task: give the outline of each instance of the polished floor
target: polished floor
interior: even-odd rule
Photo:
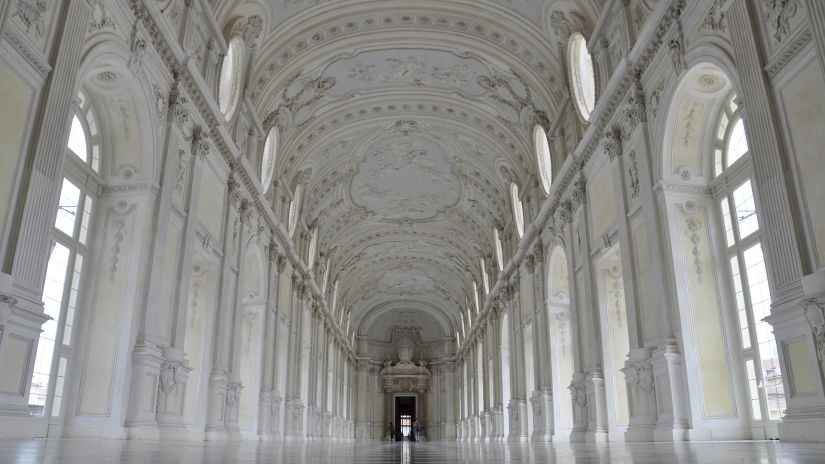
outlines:
[[[631,444],[489,444],[432,442],[428,443],[401,442],[397,443],[280,443],[247,441],[238,443],[156,443],[140,441],[66,439],[53,440],[0,441],[0,464],[37,464],[41,463],[80,464],[104,464],[113,463],[146,464],[245,463],[356,463],[360,464],[381,463],[419,464],[436,463],[668,463],[825,463],[825,445],[815,444],[768,442],[698,442],[678,444],[647,443]]]

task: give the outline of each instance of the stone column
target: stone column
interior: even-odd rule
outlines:
[[[2,256],[4,264],[0,269],[0,359],[5,361],[0,367],[3,376],[22,387],[18,392],[0,394],[0,416],[8,416],[16,429],[25,426],[16,422],[15,416],[29,416],[28,399],[41,327],[48,319],[43,310],[42,293],[51,246],[50,237],[62,183],[65,149],[68,136],[72,102],[76,95],[77,73],[84,54],[83,45],[92,11],[86,2],[71,2],[54,22],[58,30],[55,36],[58,45],[52,66],[51,75],[44,88],[39,106],[39,124],[32,134],[31,152],[27,157],[30,164],[25,192],[18,195],[17,203],[23,211],[8,226],[10,240],[6,251],[10,256]],[[12,11],[8,1],[8,5],[0,6],[0,14]],[[45,7],[62,8],[65,3],[55,2]],[[11,269],[5,267],[12,255]],[[17,242],[13,243],[11,237],[17,237]]]
[[[277,326],[278,312],[277,306],[279,287],[278,257],[280,257],[277,244],[272,240],[267,248],[268,265],[267,292],[267,302],[265,314],[264,341],[264,358],[261,370],[261,385],[260,389],[258,435],[267,438],[272,437],[276,431],[277,415],[277,409],[274,405],[276,394],[276,377]]]
[[[305,283],[296,270],[292,282],[291,315],[291,330],[289,344],[289,369],[287,381],[289,385],[286,396],[285,413],[285,436],[291,439],[300,439],[305,437],[304,424],[305,405],[302,399],[300,390],[301,386],[302,360],[302,324],[310,321],[303,321],[304,313]]]
[[[548,313],[545,291],[547,278],[545,274],[544,255],[545,251],[539,237],[533,247],[532,254],[527,257],[526,261],[528,270],[532,275],[533,290],[535,307],[534,312],[534,357],[539,367],[535,375],[536,388],[531,399],[534,417],[534,431],[532,441],[550,442],[554,433],[554,414],[552,382],[553,367],[550,352],[550,342]]]
[[[585,287],[583,291],[584,301],[577,302],[577,313],[583,337],[581,348],[584,353],[583,360],[584,371],[581,376],[574,376],[574,383],[583,379],[586,385],[589,424],[586,433],[587,441],[607,441],[607,411],[603,369],[600,320],[598,314],[598,304],[594,299],[597,293],[591,255],[589,220],[585,179],[581,175],[573,187],[573,206],[575,213],[577,227],[575,240],[578,246],[578,253],[572,256],[579,256],[582,264],[583,283]],[[575,389],[579,390],[579,385],[575,384]],[[577,440],[582,437],[570,437]]]
[[[441,438],[445,440],[455,440],[457,437],[455,418],[455,372],[456,366],[454,362],[448,361],[443,365],[444,377],[444,421],[441,425]]]
[[[360,440],[365,440],[370,438],[370,427],[368,413],[368,404],[371,399],[367,397],[367,388],[369,364],[367,360],[363,359],[358,359],[356,363],[356,372],[357,378],[356,389],[357,399],[356,397],[355,434],[355,439]]]
[[[733,0],[728,12],[731,40],[738,73],[740,95],[744,103],[743,117],[747,131],[754,174],[754,191],[760,210],[760,226],[763,236],[762,244],[772,293],[772,312],[766,320],[773,325],[778,350],[787,407],[779,427],[780,438],[784,440],[825,441],[825,382],[822,375],[822,323],[820,318],[825,280],[824,271],[803,276],[810,266],[802,260],[800,239],[805,233],[795,230],[798,218],[806,216],[791,198],[795,195],[787,173],[791,158],[780,141],[778,113],[764,68],[768,65],[761,54],[763,47],[754,24],[762,20],[755,3],[744,0]],[[821,64],[825,32],[821,23],[825,10],[819,1],[806,1],[809,11],[813,41],[818,50]],[[806,386],[794,385],[791,378],[813,370],[812,381],[799,380]],[[785,9],[787,2],[776,2],[775,9]],[[820,360],[819,366],[815,366],[814,353]]]

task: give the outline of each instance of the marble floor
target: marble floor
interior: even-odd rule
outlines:
[[[37,464],[41,463],[82,464],[134,463],[139,464],[251,463],[356,463],[360,464],[381,463],[419,464],[432,463],[608,463],[620,462],[633,463],[825,463],[825,444],[765,442],[699,442],[676,444],[650,443],[628,444],[552,444],[458,443],[436,442],[363,443],[343,442],[282,443],[246,441],[238,443],[183,443],[79,439],[51,439],[47,440],[0,441],[0,464]]]

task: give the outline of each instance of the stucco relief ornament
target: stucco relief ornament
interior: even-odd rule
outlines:
[[[631,151],[628,157],[629,160],[628,173],[629,186],[631,191],[631,198],[638,198],[640,190],[640,185],[638,169],[635,151]]]
[[[250,48],[254,48],[257,44],[257,41],[261,34],[263,27],[263,23],[262,18],[258,15],[251,15],[246,21],[240,20],[233,26],[233,33],[237,33],[241,35],[244,41]]]
[[[26,28],[26,34],[34,27],[36,35],[42,38],[45,32],[44,16],[51,6],[50,0],[17,0],[17,10],[14,16],[18,18]]]
[[[519,413],[519,405],[515,403],[511,403],[508,407],[510,418],[510,429],[515,433],[519,433],[520,426]]]
[[[178,390],[178,386],[181,382],[179,370],[181,366],[175,362],[164,362],[161,366],[158,383],[158,391],[156,408],[161,414],[165,413],[168,399],[176,394]]]
[[[571,12],[566,14],[563,12],[558,10],[551,13],[550,18],[550,23],[551,27],[557,36],[564,42],[573,32],[583,30],[583,23],[580,17],[576,14]]]
[[[88,30],[90,33],[108,28],[115,30],[116,28],[113,18],[107,13],[104,5],[101,0],[95,0],[92,4],[92,12],[91,19]]]
[[[541,397],[539,396],[535,396],[531,398],[531,404],[534,417],[540,417],[542,412],[541,401]]]
[[[649,404],[649,414],[654,414],[656,410],[656,399],[654,379],[652,368],[650,365],[630,365],[626,371],[629,383],[637,394],[647,399]]]
[[[612,161],[622,155],[622,146],[618,131],[614,129],[606,130],[602,143],[603,148],[608,157]]]
[[[577,209],[586,203],[586,183],[584,179],[580,178],[575,182],[571,196],[573,204],[574,209]]]
[[[588,398],[587,397],[586,387],[583,383],[579,382],[571,385],[569,388],[574,403],[582,412],[586,411]]]
[[[727,21],[726,12],[730,0],[713,0],[713,2],[709,9],[706,17],[702,24],[701,29],[721,32],[725,32],[727,28]]]
[[[825,305],[821,302],[813,298],[803,300],[801,304],[805,317],[811,328],[817,355],[820,362],[825,366]]]
[[[765,19],[773,29],[773,37],[777,42],[781,42],[791,31],[790,21],[796,14],[799,7],[798,0],[765,0],[765,8],[766,10]]]

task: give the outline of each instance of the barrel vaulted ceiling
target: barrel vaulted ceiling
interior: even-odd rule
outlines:
[[[512,219],[508,190],[511,180],[522,186],[538,178],[531,133],[535,124],[549,125],[567,96],[567,85],[561,56],[564,48],[551,25],[553,12],[576,12],[579,18],[594,18],[603,0],[557,1],[549,0],[229,0],[215,2],[220,21],[228,25],[237,16],[261,15],[265,30],[253,50],[246,93],[267,129],[275,125],[280,135],[276,175],[292,190],[300,183],[303,190],[302,221],[319,231],[319,247],[330,264],[330,283],[339,280],[340,299],[352,312],[354,327],[380,310],[414,309],[428,312],[453,333],[460,325],[460,311],[471,300],[472,281],[481,282],[479,257],[493,255],[493,228],[506,226]]]

